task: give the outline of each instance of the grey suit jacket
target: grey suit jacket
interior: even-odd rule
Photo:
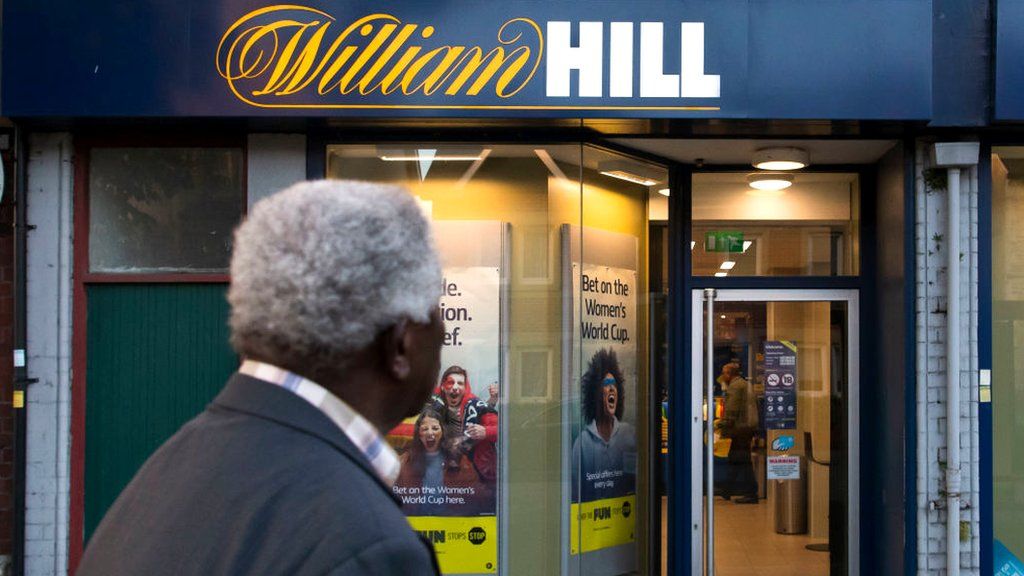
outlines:
[[[339,428],[316,408],[289,391],[237,373],[204,412],[185,425],[150,458],[118,498],[88,542],[77,576],[159,575],[429,575],[439,573],[432,547],[411,530],[391,491],[381,482],[366,459]]]

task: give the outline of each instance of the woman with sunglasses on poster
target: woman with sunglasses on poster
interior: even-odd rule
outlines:
[[[583,428],[573,446],[573,485],[574,501],[583,502],[632,494],[635,490],[636,460],[636,444],[635,431],[632,425],[623,421],[624,401],[624,381],[615,351],[602,348],[594,354],[582,379],[583,411],[584,420]]]

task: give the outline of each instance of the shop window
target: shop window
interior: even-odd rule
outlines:
[[[749,276],[851,276],[859,274],[859,180],[857,174],[839,173],[799,173],[793,175],[792,185],[783,190],[767,191],[750,188],[746,173],[702,173],[694,175],[692,204],[693,218],[691,253],[693,275],[726,277]]]
[[[993,491],[994,531],[998,567],[1009,560],[1008,554],[1024,559],[1024,229],[1020,224],[1024,219],[1024,147],[993,147],[992,164],[992,325]]]
[[[435,542],[444,573],[557,574],[643,574],[652,569],[647,558],[653,498],[645,488],[650,481],[649,429],[647,241],[649,196],[667,185],[666,169],[581,145],[513,145],[373,144],[328,146],[327,177],[401,183],[413,193],[434,224],[435,239],[442,258],[445,282],[441,305],[448,335],[442,353],[442,372],[432,405],[450,422],[444,433],[452,444],[462,444],[476,474],[465,497],[439,504],[422,497],[429,487],[415,483],[395,487],[416,529],[457,531],[472,526],[481,545],[461,548],[457,541]],[[480,413],[496,414],[497,437],[463,445],[468,420],[456,418],[447,394],[464,385]],[[616,419],[615,457],[600,465],[592,462],[597,433],[608,433],[608,419]],[[412,450],[418,438],[414,419],[389,432],[389,441],[400,451]],[[614,387],[612,399],[600,393]],[[433,417],[426,406],[420,417]]]
[[[241,148],[92,148],[89,157],[89,270],[94,273],[226,273],[229,263],[233,230],[244,212],[245,200],[243,155]]]

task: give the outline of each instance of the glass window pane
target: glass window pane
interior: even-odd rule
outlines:
[[[95,148],[90,151],[89,176],[89,256],[91,272],[119,273],[225,272],[229,264],[233,229],[243,213],[245,203],[242,150],[233,148]]]
[[[444,573],[558,574],[572,559],[565,548],[568,523],[569,454],[565,439],[574,403],[562,402],[563,377],[569,373],[566,336],[567,276],[563,245],[580,222],[579,145],[534,146],[407,144],[357,146],[329,146],[327,158],[327,177],[398,183],[409,188],[432,219],[446,279],[442,302],[448,338],[442,352],[442,372],[457,366],[465,369],[466,392],[486,402],[475,410],[498,424],[497,435],[479,443],[466,453],[473,466],[472,487],[478,506],[456,502],[437,505],[416,499],[427,487],[424,479],[411,478],[397,486],[414,528],[455,533],[468,522],[489,534],[482,547],[472,547],[472,553],[455,552],[457,543],[435,542]],[[465,437],[469,419],[453,417],[458,404],[450,402],[451,385],[442,374],[434,403],[451,424],[443,431],[450,440]],[[389,441],[409,459],[415,458],[413,449],[421,439],[408,423],[390,432]],[[490,464],[480,446],[495,456]],[[493,405],[489,402],[492,384],[496,385]],[[500,556],[503,542],[507,542],[507,557]]]
[[[992,275],[993,435],[993,489],[994,537],[1018,558],[1024,558],[1024,229],[1020,224],[1024,219],[1024,147],[993,147],[992,166]]]
[[[655,479],[651,417],[656,414],[649,358],[650,314],[648,280],[648,254],[649,199],[668,187],[667,169],[593,147],[583,147],[583,222],[579,253],[573,252],[573,265],[581,276],[576,309],[578,317],[578,383],[572,391],[582,402],[582,419],[574,432],[573,453],[578,470],[573,501],[580,516],[576,545],[580,548],[580,573],[602,575],[658,572],[657,558],[647,554],[658,530],[653,529],[653,512],[661,508],[660,497],[649,489]]]
[[[848,363],[848,308],[845,302],[722,301],[714,303],[712,364],[713,388],[713,493],[715,561],[719,569],[753,574],[767,564],[784,574],[843,574],[847,562],[849,409],[844,399],[849,398]]]
[[[668,516],[670,492],[669,471],[669,345],[668,334],[669,272],[668,195],[669,190],[666,186],[657,188],[648,198],[648,271],[650,341],[649,387],[652,395],[653,417],[656,421],[656,438],[652,439],[653,481],[648,484],[653,487],[651,513],[655,519],[651,525],[651,538],[655,544],[654,549],[659,551],[651,561],[650,572],[654,574],[657,561],[661,574],[667,574],[668,556]]]
[[[693,175],[692,273],[696,276],[849,276],[859,274],[859,180],[857,174],[837,173],[795,173],[790,188],[776,191],[755,190],[748,185],[746,173],[702,173]]]
[[[440,504],[421,497],[430,488],[424,478],[409,478],[396,488],[416,529],[458,532],[461,516],[495,536],[468,554],[444,553],[453,543],[436,541],[443,573],[604,574],[644,573],[648,514],[639,508],[651,505],[645,490],[651,464],[646,449],[648,422],[647,313],[647,197],[652,187],[600,175],[599,164],[622,158],[572,145],[456,145],[408,143],[328,146],[327,177],[401,183],[411,190],[432,220],[444,268],[445,286],[441,304],[448,334],[436,396],[420,415],[430,424],[428,412],[441,415],[446,439],[465,438],[471,420],[458,416],[459,383],[482,403],[472,404],[498,426],[496,436],[462,445],[475,473],[470,482],[473,498]],[[604,419],[590,445],[584,442],[586,414],[608,403],[588,402],[581,391],[594,355],[601,350],[615,349],[621,388],[610,412],[618,422],[615,444],[622,457],[586,468],[595,452],[586,447],[608,441]],[[414,418],[389,433],[389,440],[409,461],[423,442]],[[652,167],[664,184],[665,170]],[[608,290],[594,298],[591,287]],[[493,448],[494,467],[485,455]]]

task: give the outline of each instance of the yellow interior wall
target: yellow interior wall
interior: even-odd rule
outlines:
[[[829,302],[770,302],[767,313],[767,336],[769,340],[788,340],[797,343],[797,431],[801,436],[803,432],[811,432],[815,459],[830,462],[831,400],[831,323]],[[810,536],[826,540],[829,535],[829,469],[807,460],[807,480],[808,525]]]
[[[1009,150],[1005,162],[997,154],[992,157],[992,224],[993,370],[992,374],[994,443],[993,457],[994,536],[1016,554],[1024,556],[1024,441],[1024,368],[1024,233],[1020,224],[1024,219],[1024,163],[1020,158],[1020,148]]]

